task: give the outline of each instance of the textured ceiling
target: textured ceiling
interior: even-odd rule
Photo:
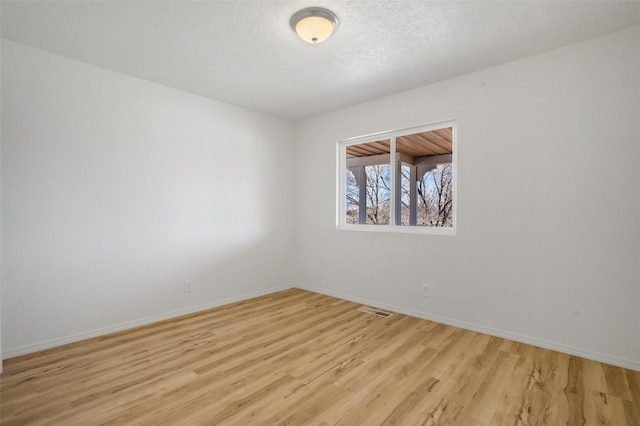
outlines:
[[[291,120],[301,119],[570,44],[640,24],[640,2],[534,1],[491,2],[487,1],[452,2],[448,1],[354,1],[322,0],[316,3],[302,0],[286,1],[13,1],[1,0],[2,37],[81,61],[172,87]],[[289,27],[289,19],[296,11],[309,6],[327,7],[338,15],[340,22],[337,32],[323,44],[311,45],[299,40]]]

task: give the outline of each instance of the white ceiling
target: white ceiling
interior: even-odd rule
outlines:
[[[640,24],[640,2],[593,1],[398,1],[388,0],[346,1],[342,0],[236,1],[13,1],[1,0],[2,37],[122,73],[294,121],[577,42]],[[311,6],[321,6],[334,11],[341,22],[337,32],[324,44],[310,45],[297,38],[289,26],[289,19],[297,10]]]

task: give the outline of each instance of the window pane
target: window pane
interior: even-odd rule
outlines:
[[[390,139],[346,146],[346,200],[345,223],[353,223],[379,225],[383,224],[388,225],[390,221],[391,170],[390,165]]]
[[[453,227],[453,176],[452,171],[453,137],[453,127],[439,129],[396,137],[397,155],[398,161],[402,163],[401,172],[401,203],[400,208],[401,226]]]

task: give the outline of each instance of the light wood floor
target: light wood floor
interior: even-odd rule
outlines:
[[[578,425],[583,424],[640,425],[640,373],[535,347],[398,314],[386,319],[357,311],[358,304],[295,289],[159,323],[7,360],[0,382],[1,422],[4,426],[23,424],[86,425],[103,424],[240,425],[259,424],[370,425],[385,424],[408,425]]]

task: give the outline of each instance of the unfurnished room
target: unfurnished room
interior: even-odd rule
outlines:
[[[610,1],[200,0],[0,0],[1,35],[0,102],[0,424],[5,425],[548,425],[640,425],[640,1]]]

